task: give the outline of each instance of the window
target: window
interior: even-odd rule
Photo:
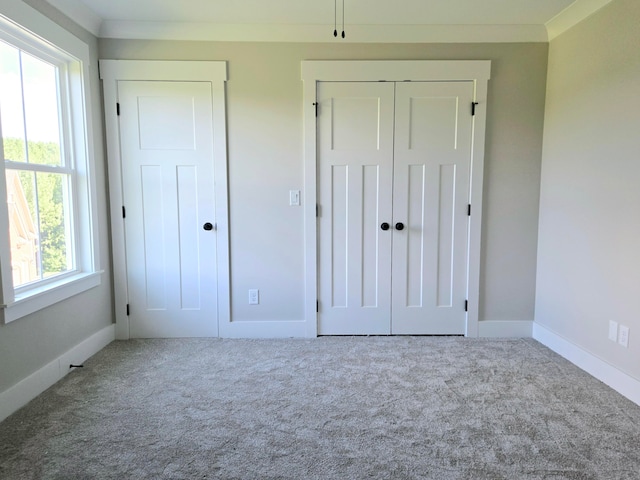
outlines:
[[[100,283],[96,254],[92,179],[90,175],[90,136],[87,128],[86,65],[76,56],[56,47],[0,16],[0,151],[3,160],[0,175],[0,193],[6,197],[6,205],[0,202],[0,232],[9,232],[0,236],[0,259],[5,323],[38,310]],[[88,53],[79,40],[71,41],[80,45],[79,52],[88,59]]]
[[[70,199],[73,195],[72,162],[62,141],[65,137],[61,129],[60,87],[64,87],[60,74],[62,69],[0,40],[0,120],[4,153],[10,242],[10,250],[13,285],[16,289],[74,270],[75,258],[74,246],[72,241],[73,221]]]

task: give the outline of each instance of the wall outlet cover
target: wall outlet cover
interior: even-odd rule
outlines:
[[[622,346],[626,348],[628,348],[629,336],[629,330],[628,326],[620,325],[619,330],[618,343]]]
[[[257,289],[249,289],[249,304],[252,305],[258,305],[259,303],[259,290]]]

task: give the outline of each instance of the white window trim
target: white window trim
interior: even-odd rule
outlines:
[[[16,294],[13,287],[9,247],[8,228],[2,229],[8,233],[0,236],[0,276],[1,282],[0,323],[8,323],[100,285],[103,272],[100,268],[97,219],[96,188],[94,172],[94,148],[90,90],[90,58],[88,45],[45,16],[22,2],[14,2],[4,6],[0,18],[0,26],[21,43],[37,44],[38,49],[53,52],[57,58],[62,50],[68,61],[69,115],[74,125],[69,146],[73,152],[76,173],[74,189],[77,200],[75,228],[80,234],[74,239],[77,243],[76,272]],[[0,177],[0,199],[6,199],[6,184],[2,167]],[[0,225],[8,225],[7,209],[3,206],[0,210]],[[0,154],[4,157],[0,143]]]

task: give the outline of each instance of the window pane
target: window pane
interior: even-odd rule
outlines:
[[[22,171],[6,169],[12,269],[15,287],[68,271],[73,269],[68,193],[69,175]]]
[[[22,53],[22,68],[25,116],[26,120],[26,135],[28,142],[28,159],[29,163],[52,165],[61,165],[60,135],[58,106],[57,68],[23,52]]]
[[[11,259],[14,287],[22,285],[40,279],[40,274],[37,220],[35,213],[35,174],[31,172],[19,171],[7,169],[6,174],[10,238]]]
[[[73,266],[69,255],[71,251],[70,244],[68,204],[68,175],[37,172],[36,176],[39,219],[40,223],[40,240],[42,259],[42,270],[44,278],[70,270]]]
[[[3,146],[5,159],[17,162],[26,162],[24,123],[22,103],[22,97],[19,50],[0,41],[0,124],[2,131]]]

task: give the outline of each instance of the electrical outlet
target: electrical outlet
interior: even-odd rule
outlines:
[[[252,305],[258,305],[259,303],[259,290],[257,289],[249,289],[249,304]]]
[[[614,321],[610,320],[609,323],[608,339],[614,342],[617,342],[618,336],[618,323]]]
[[[629,338],[629,330],[628,326],[620,325],[619,330],[618,343],[622,346],[626,348],[628,348]]]
[[[290,206],[300,206],[300,190],[290,190]]]

